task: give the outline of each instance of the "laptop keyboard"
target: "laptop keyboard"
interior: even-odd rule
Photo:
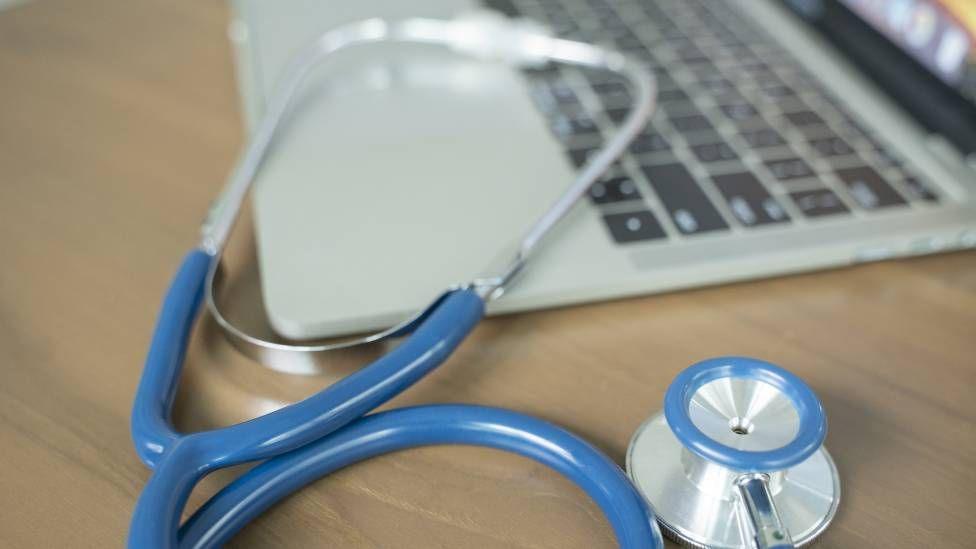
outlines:
[[[514,17],[523,16],[548,24],[556,34],[571,39],[605,44],[639,58],[655,71],[658,81],[658,113],[611,172],[589,190],[590,200],[599,208],[611,239],[624,244],[772,229],[930,207],[941,199],[932,187],[906,165],[906,161],[862,125],[832,93],[827,91],[776,42],[737,12],[734,4],[713,0],[486,0],[485,5]],[[580,168],[627,115],[632,97],[626,84],[607,73],[551,65],[541,70],[526,71],[534,100],[574,166]]]

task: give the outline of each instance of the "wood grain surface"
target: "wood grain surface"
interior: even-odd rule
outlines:
[[[221,2],[40,0],[0,13],[0,391],[0,547],[110,547],[123,545],[132,507],[150,472],[136,459],[128,434],[129,412],[160,297],[241,143],[240,111],[225,31],[228,14]],[[680,369],[702,358],[723,354],[756,355],[782,364],[804,377],[822,397],[830,418],[829,447],[841,471],[845,495],[836,522],[823,539],[823,547],[972,547],[976,534],[976,253],[966,252],[489,320],[447,365],[391,403],[469,402],[505,406],[554,421],[590,439],[620,463],[632,431],[660,406],[665,387]],[[613,547],[615,539],[597,507],[570,483],[531,461],[488,450],[440,447],[398,453],[344,470],[287,499],[242,532],[232,545],[246,547]],[[219,340],[206,320],[194,341],[176,410],[181,429],[212,427],[252,417],[312,393],[335,379],[278,376],[242,359]],[[233,246],[235,303],[256,303],[252,242],[246,223]],[[191,499],[193,508],[240,470],[217,474],[203,483]],[[260,310],[239,307],[234,315],[259,324]]]

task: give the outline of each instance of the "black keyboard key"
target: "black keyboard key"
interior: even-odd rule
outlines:
[[[682,39],[686,39],[688,38],[676,25],[668,24],[661,27],[660,30],[661,35],[667,39],[672,43],[676,43]],[[658,21],[667,21],[667,17],[663,17]]]
[[[688,67],[694,75],[696,81],[710,76],[715,74],[720,71],[714,64],[706,60],[704,60]]]
[[[800,211],[808,217],[818,217],[845,213],[849,213],[849,209],[842,203],[837,195],[828,189],[811,190],[794,192],[790,194],[792,199]]]
[[[839,170],[835,173],[846,185],[850,194],[861,207],[869,210],[886,207],[906,204],[905,199],[873,169],[869,167],[861,167]]]
[[[758,115],[758,111],[751,105],[747,103],[732,103],[728,104],[720,105],[720,109],[729,119],[736,121],[741,121],[756,118]]]
[[[785,85],[785,83],[777,76],[772,72],[755,75],[751,75],[739,73],[735,75],[739,80],[745,83],[754,85],[759,88],[760,92],[765,89],[777,87]]]
[[[705,90],[709,93],[716,95],[727,92],[734,91],[736,87],[727,79],[717,75],[712,75],[707,77],[700,79],[698,83]]]
[[[576,95],[567,83],[557,80],[546,82],[549,93],[554,99],[560,103],[579,103],[579,99],[577,99]]]
[[[800,111],[787,113],[784,115],[790,122],[799,127],[802,127],[814,125],[822,125],[826,122],[816,113],[809,110],[802,110]]]
[[[591,86],[596,93],[601,96],[624,96],[630,98],[629,88],[624,83],[617,81],[607,81],[605,82],[597,82],[591,83]]]
[[[649,210],[642,210],[628,213],[609,214],[602,216],[615,242],[620,243],[626,243],[644,241],[664,238],[666,234],[660,224]]]
[[[651,133],[645,132],[638,135],[630,145],[630,151],[636,154],[657,152],[666,150],[670,150],[670,143],[664,137],[657,133]]]
[[[583,167],[591,155],[596,154],[600,148],[594,147],[589,148],[582,148],[568,151],[567,154],[574,166],[578,169]]]
[[[657,66],[658,62],[650,50],[643,46],[628,49],[626,52],[642,61],[647,66],[653,68]]]
[[[854,153],[854,149],[842,138],[835,136],[809,140],[810,146],[818,152],[821,156],[828,157],[849,155]]]
[[[569,103],[578,105],[579,101],[576,95],[567,83],[559,81],[548,82],[548,91],[549,93],[557,103],[564,104]]]
[[[688,44],[681,47],[677,48],[676,53],[679,59],[685,63],[694,63],[703,60],[708,61],[707,57],[698,47],[693,44]]]
[[[747,144],[752,148],[756,149],[777,146],[785,144],[785,140],[772,128],[768,127],[742,131],[740,135]]]
[[[607,117],[617,124],[621,124],[627,117],[631,109],[624,107],[619,108],[610,108],[605,110]]]
[[[626,23],[609,7],[601,9],[599,8],[592,8],[597,14],[597,20],[600,27],[610,29],[619,29],[628,30]]]
[[[782,113],[800,113],[800,117],[807,117],[809,112],[813,112],[813,109],[805,102],[797,98],[783,98],[777,102],[777,106]],[[823,124],[822,119],[819,123],[814,119],[810,124]],[[798,124],[801,126],[804,124]]]
[[[723,52],[727,55],[729,59],[734,60],[753,61],[757,59],[748,46],[740,42],[734,45],[732,44],[725,45]]]
[[[798,130],[805,138],[810,139],[833,135],[834,133],[832,129],[826,125],[820,124],[813,124],[809,125],[796,127]]]
[[[718,162],[737,159],[738,157],[732,148],[725,142],[719,142],[717,143],[707,143],[691,146],[692,151],[699,160],[704,163]]]
[[[658,92],[657,98],[657,102],[661,104],[666,103],[680,101],[690,101],[688,96],[682,89],[672,89],[670,90],[663,90]]]
[[[766,189],[753,174],[746,172],[716,176],[712,178],[716,186],[728,203],[733,214],[745,226],[756,226],[774,223],[780,223],[789,221],[789,216],[780,204]]]
[[[658,106],[658,110],[662,111],[672,118],[689,116],[692,115],[700,115],[701,113],[695,104],[690,99],[686,101],[676,101],[660,103]]]
[[[558,82],[541,82],[531,88],[531,95],[537,107],[545,114],[549,116],[555,116],[561,113],[572,116],[583,111],[583,107],[576,95],[566,83]]]
[[[736,89],[729,89],[731,90],[713,92],[712,97],[717,104],[748,103],[748,100]]]
[[[677,116],[671,117],[671,123],[677,130],[683,133],[705,130],[714,130],[713,126],[705,116],[698,114],[691,114],[693,115]]]
[[[930,202],[938,202],[939,198],[935,193],[917,178],[913,176],[908,176],[903,182],[911,198],[924,200]]]
[[[631,33],[626,33],[614,39],[618,49],[622,51],[628,52],[644,50],[645,48],[641,40],[636,36]]]
[[[760,94],[765,98],[771,100],[781,100],[786,98],[795,96],[796,94],[792,88],[784,84],[777,84],[760,88]]]
[[[692,56],[686,59],[682,59],[682,62],[690,69],[699,74],[714,74],[717,70],[709,58],[703,54],[696,56]]]
[[[553,132],[560,141],[567,142],[578,136],[585,135],[599,135],[598,129],[594,121],[584,114],[580,114],[572,117],[563,115],[556,116],[551,122],[551,128]]]
[[[580,69],[585,79],[593,86],[599,86],[605,84],[610,84],[621,85],[623,84],[618,76],[605,70],[589,69],[584,68]]]
[[[677,87],[677,84],[671,75],[664,68],[658,68],[654,70],[656,78],[659,92],[663,90],[673,89]]]
[[[685,234],[693,234],[724,229],[728,226],[702,189],[683,165],[675,163],[666,165],[643,167],[643,171],[659,198],[666,208],[678,229]]]
[[[742,40],[734,33],[726,29],[720,27],[712,28],[712,33],[718,45],[728,49],[739,48],[744,48],[745,46]],[[748,51],[747,47],[745,51]]]
[[[724,141],[724,137],[714,130],[705,130],[686,135],[685,139],[689,144],[710,143],[716,143]]]
[[[589,190],[589,195],[593,202],[599,204],[605,204],[640,199],[641,195],[632,179],[625,176],[612,178],[594,183]]]
[[[609,44],[613,42],[618,38],[628,33],[628,29],[622,28],[616,28],[600,27],[596,28],[590,27],[584,27],[584,37],[587,42],[591,42],[605,44]],[[590,16],[582,16],[581,19],[590,19]]]
[[[548,90],[545,86],[535,85],[530,88],[530,96],[534,104],[541,112],[547,116],[553,116],[558,110],[558,106],[556,102],[550,94]]]
[[[769,65],[764,62],[754,58],[747,58],[742,60],[743,62],[739,68],[741,71],[754,77],[767,74],[771,72]]]
[[[765,164],[770,171],[778,180],[785,181],[802,178],[813,177],[816,175],[810,166],[803,160],[799,158],[785,158],[787,159],[772,160],[766,161]]]

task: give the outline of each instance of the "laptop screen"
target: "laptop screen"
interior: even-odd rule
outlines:
[[[976,158],[976,0],[780,0],[790,9],[820,32],[852,62],[928,130],[943,137],[955,145],[962,154]]]
[[[976,101],[976,0],[841,0],[847,7],[912,57],[945,83],[957,89],[967,98]]]

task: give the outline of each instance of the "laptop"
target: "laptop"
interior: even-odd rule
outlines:
[[[641,60],[657,73],[659,110],[622,159],[556,229],[505,297],[489,304],[489,314],[511,313],[959,249],[976,247],[976,6],[969,0],[423,0],[408,2],[387,0],[235,0],[231,33],[247,120],[253,124],[288,57],[326,29],[368,17],[449,17],[471,9],[486,8],[542,22],[562,37],[609,45]],[[357,333],[389,326],[422,309],[446,287],[471,280],[509,254],[522,233],[566,187],[587,157],[613,132],[631,104],[630,89],[611,74],[556,65],[525,71],[458,56],[429,46],[379,44],[360,47],[327,60],[310,79],[257,180],[253,203],[263,297],[272,327],[284,338],[305,339]]]

